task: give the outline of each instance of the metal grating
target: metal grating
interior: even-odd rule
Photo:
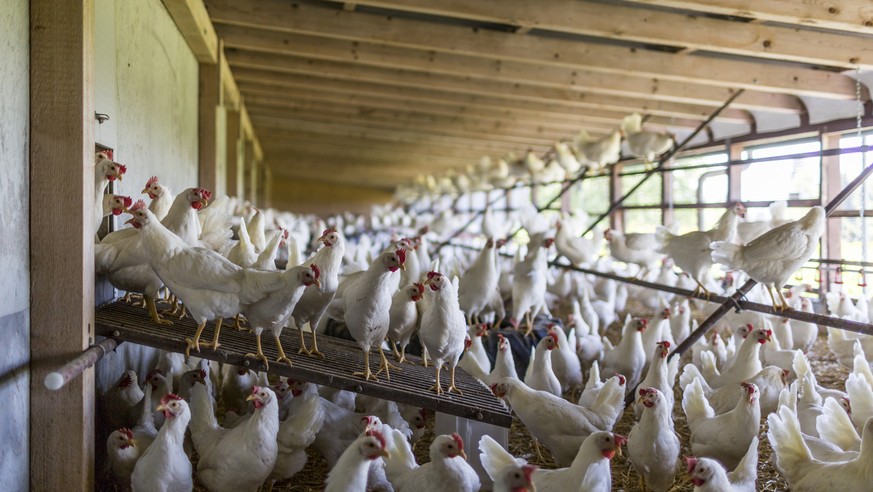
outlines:
[[[459,368],[456,372],[456,384],[464,394],[438,395],[428,389],[434,384],[435,369],[421,367],[419,357],[407,356],[416,365],[402,364],[402,371],[392,371],[390,382],[383,377],[377,383],[352,376],[352,372],[364,369],[362,352],[355,342],[323,335],[319,335],[319,348],[326,357],[322,359],[296,354],[300,346],[296,329],[286,329],[281,336],[282,344],[294,366],[271,362],[267,372],[362,394],[509,428],[512,419],[508,409],[480,382]],[[186,336],[193,338],[197,325],[192,319],[173,320],[173,326],[160,326],[151,322],[145,310],[119,301],[95,310],[96,334],[169,351],[184,353]],[[197,356],[216,361],[263,370],[261,361],[255,358],[247,358],[243,355],[255,351],[255,336],[247,332],[238,332],[226,325],[222,328],[219,351],[203,347]],[[272,361],[278,357],[275,342],[269,332],[265,332],[262,341],[264,353]],[[211,341],[214,334],[214,323],[209,322],[200,340]],[[447,385],[448,371],[443,371],[443,382]],[[378,360],[377,355],[370,360],[377,368]]]

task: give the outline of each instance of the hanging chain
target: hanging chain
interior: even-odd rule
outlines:
[[[864,104],[861,98],[861,75],[860,66],[855,68],[856,82],[856,104],[857,108],[856,117],[856,130],[859,141],[859,145],[863,147],[865,143],[862,132],[862,122],[864,110]],[[862,258],[862,262],[867,262],[867,226],[865,217],[867,192],[866,194],[866,182],[862,182],[860,189],[860,199],[859,214],[861,222]],[[861,169],[863,170],[866,164],[866,150],[861,152]],[[861,267],[861,275],[863,278],[863,267]]]

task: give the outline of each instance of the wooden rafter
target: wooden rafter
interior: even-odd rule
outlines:
[[[295,4],[277,0],[263,0],[256,3],[241,3],[230,0],[210,0],[208,4],[214,22],[348,39],[450,52],[500,60],[513,60],[575,68],[585,67],[589,70],[640,77],[657,77],[662,79],[791,94],[846,99],[854,98],[855,89],[853,80],[845,75],[794,67],[699,56],[695,54],[681,56],[634,47],[623,47],[579,41],[528,35],[523,36],[477,28],[435,23],[417,19],[388,17],[365,13],[328,9],[306,4]]]
[[[202,0],[161,0],[199,62],[213,64],[218,62],[219,45],[218,38],[211,20]]]
[[[463,0],[363,0],[358,4],[406,12],[429,14],[484,22],[533,27],[541,30],[664,45],[682,48],[812,64],[850,68],[857,66],[873,67],[873,45],[842,34],[818,31],[801,31],[790,27],[756,24],[696,16],[665,10],[651,10],[617,4],[574,0],[553,0],[546,3],[521,0],[478,0],[474,2]],[[742,3],[749,5],[788,3],[784,2],[750,0]],[[812,8],[807,7],[805,17],[815,13]],[[794,4],[814,4],[817,2],[801,2],[794,0]],[[828,13],[828,8],[820,8],[820,14]],[[868,13],[873,18],[873,7]]]
[[[340,61],[438,74],[453,75],[490,80],[498,80],[527,85],[583,90],[593,93],[716,107],[731,94],[729,89],[683,82],[622,76],[581,69],[540,65],[509,60],[494,61],[472,56],[346,40],[220,24],[218,30],[227,47],[276,54],[293,55],[324,60]],[[740,109],[794,113],[802,113],[803,105],[796,97],[782,94],[747,91],[737,101],[733,107]]]

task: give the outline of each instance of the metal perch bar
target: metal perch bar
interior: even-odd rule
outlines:
[[[47,375],[44,381],[45,386],[51,390],[58,390],[70,381],[81,375],[86,369],[91,367],[101,359],[108,353],[116,349],[120,342],[111,337],[108,337],[98,343],[89,347],[74,359],[68,362],[61,367]]]

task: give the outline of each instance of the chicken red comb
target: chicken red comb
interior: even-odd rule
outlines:
[[[521,469],[524,475],[527,482],[531,483],[532,479],[532,475],[538,468],[537,466],[528,464],[523,466],[522,467]]]
[[[200,377],[205,381],[207,377],[207,373],[205,369],[201,369],[200,372]]]
[[[399,262],[401,264],[405,264],[406,258],[406,250],[407,249],[401,248],[396,251],[396,255],[398,256]]]
[[[122,175],[126,173],[127,169],[125,165],[117,163],[116,163],[118,167],[118,174]]]
[[[500,342],[503,342],[505,339],[504,335],[499,333],[497,335]]]
[[[147,182],[145,187],[148,188],[157,183],[158,183],[158,177],[156,176],[152,176]]]
[[[128,196],[121,196],[120,199],[121,197],[124,206],[130,208],[133,202],[132,203],[132,198]]]
[[[421,283],[416,283],[412,284],[418,289],[419,294],[423,294],[425,290],[425,288],[423,284]]]
[[[320,277],[320,271],[319,267],[315,264],[310,264],[310,267],[313,272],[315,279],[321,278]]]
[[[337,232],[337,229],[334,227],[330,227],[326,229],[325,229],[322,235],[323,236],[325,236],[333,232]]]
[[[669,308],[665,308],[662,313],[662,317],[665,319],[667,319],[671,317],[671,309]]]
[[[661,341],[657,344],[667,349],[669,349],[671,345],[669,341],[663,340],[665,341]]]
[[[138,210],[144,209],[147,207],[144,201],[142,200],[137,200],[133,205],[133,206],[128,208],[130,212],[134,212]]]
[[[619,382],[620,386],[624,386],[626,383],[626,378],[622,374],[616,373],[615,372],[615,376],[619,378]]]
[[[684,457],[684,458],[686,462],[687,469],[687,473],[692,473],[695,468],[697,463],[697,459],[695,457],[691,456]]]
[[[472,345],[472,340],[468,333],[465,337],[464,344],[466,349],[469,349]]]
[[[457,443],[459,450],[459,451],[463,451],[464,447],[463,439],[461,437],[457,432],[453,432],[451,435],[452,439]]]
[[[168,393],[168,394],[164,396],[160,399],[161,404],[165,405],[171,401],[172,400],[181,400],[183,399],[179,396],[173,393]]]
[[[118,431],[125,435],[129,440],[132,440],[134,436],[131,430],[131,429],[124,427],[126,428],[122,428],[118,429]]]
[[[366,432],[367,436],[373,437],[379,442],[382,449],[385,449],[387,444],[385,438],[380,431],[376,430],[370,430]]]
[[[204,199],[209,200],[211,199],[212,193],[208,190],[204,188],[196,188],[194,191]]]
[[[127,373],[126,372],[124,376],[119,382],[118,387],[123,388],[125,388],[129,386],[133,383],[133,380],[131,376]]]
[[[423,408],[420,408],[418,413],[422,418],[426,419],[428,415],[428,413],[427,409]]]
[[[434,277],[442,275],[439,272],[431,271],[427,273],[427,278],[430,279],[434,278]]]
[[[257,385],[254,385],[251,393],[254,394],[258,393],[261,389],[261,387]]]
[[[290,234],[289,230],[282,228],[282,238],[287,240],[288,239]]]
[[[746,382],[742,382],[741,385],[744,389],[745,388],[748,393],[751,394],[755,391],[755,386],[750,383]]]

